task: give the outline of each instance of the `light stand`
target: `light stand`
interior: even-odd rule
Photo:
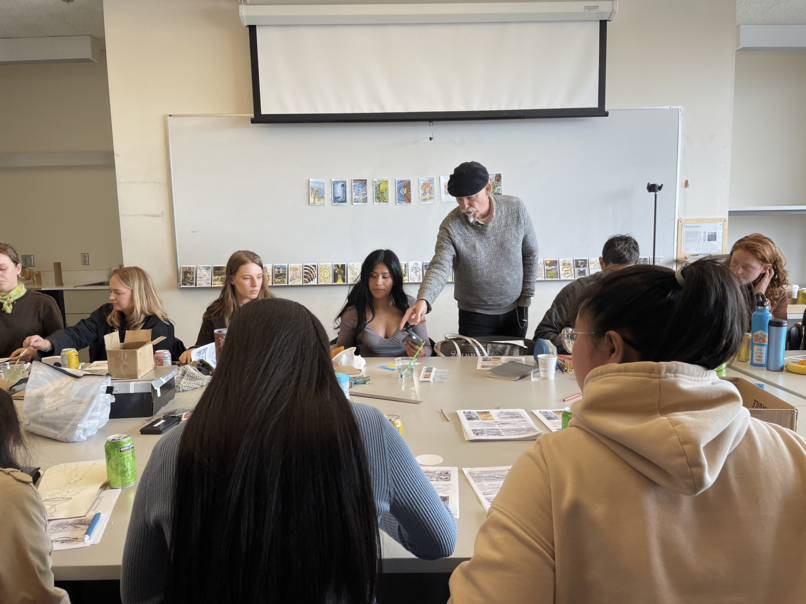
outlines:
[[[654,193],[654,207],[653,230],[653,239],[652,258],[651,265],[655,264],[656,241],[657,219],[657,211],[658,193],[662,190],[663,184],[647,183],[647,191],[650,193]]]

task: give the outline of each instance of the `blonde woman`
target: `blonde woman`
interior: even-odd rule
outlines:
[[[219,296],[214,302],[209,305],[204,314],[202,324],[195,345],[180,356],[180,363],[185,364],[191,362],[191,350],[214,342],[214,330],[228,328],[234,314],[236,310],[251,300],[275,297],[269,288],[261,258],[253,252],[246,250],[241,250],[233,253],[227,263],[225,273],[225,281]]]
[[[173,322],[169,319],[150,277],[145,271],[137,267],[122,267],[113,271],[110,281],[110,303],[105,304],[77,324],[57,332],[46,339],[35,335],[25,339],[22,346],[35,348],[42,356],[59,355],[64,348],[89,348],[90,361],[107,360],[104,336],[117,331],[122,343],[127,329],[135,330],[150,329],[152,339],[164,336],[164,340],[155,345],[155,350],[166,350],[172,352],[172,359],[185,350],[181,342],[175,338]]]
[[[22,268],[20,256],[10,244],[0,243],[0,357],[12,357],[15,361],[19,355],[11,356],[29,334],[35,334],[46,337],[64,327],[61,313],[54,299],[47,295],[33,290],[27,290],[19,278]],[[36,353],[27,350],[21,361],[27,360]]]

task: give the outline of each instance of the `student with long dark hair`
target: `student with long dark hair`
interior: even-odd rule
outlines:
[[[713,369],[735,356],[745,327],[744,298],[736,279],[722,262],[704,259],[678,271],[643,265],[625,268],[604,277],[600,283],[585,289],[577,301],[574,328],[565,333],[566,348],[572,351],[575,376],[584,397],[572,405],[573,417],[565,430],[543,436],[513,465],[477,537],[473,559],[459,566],[450,581],[452,603],[539,602],[573,603],[672,602],[789,602],[806,592],[806,577],[802,571],[806,548],[806,440],[790,430],[752,418],[734,384],[719,379]]]
[[[192,350],[214,342],[214,333],[216,329],[228,328],[236,311],[246,303],[255,300],[275,297],[268,285],[268,280],[262,260],[256,253],[246,250],[238,250],[231,255],[225,267],[225,280],[218,298],[209,305],[205,311],[195,345],[183,353],[179,359],[182,364],[190,363]]]
[[[419,347],[410,342],[404,342],[407,333],[398,327],[405,311],[414,303],[414,299],[406,294],[403,288],[403,278],[399,259],[393,251],[380,249],[370,253],[362,264],[360,280],[350,290],[346,303],[337,317],[336,326],[339,330],[336,346],[357,347],[359,354],[366,357],[389,356],[413,356]],[[421,323],[411,328],[425,343],[418,356],[430,356],[432,351],[425,325]]]
[[[375,576],[379,569],[378,525],[415,555],[431,560],[452,553],[457,533],[454,519],[423,474],[398,432],[378,409],[349,402],[342,393],[329,358],[325,330],[305,307],[285,299],[255,300],[238,311],[231,323],[218,367],[190,419],[158,441],[138,486],[123,557],[121,591],[123,602],[164,602],[196,604],[235,602],[371,603],[375,596]]]
[[[0,390],[0,602],[33,602],[45,604],[70,604],[69,595],[62,589],[55,587],[51,556],[52,544],[47,532],[47,514],[41,497],[32,480],[31,476],[21,471],[19,456],[25,449],[24,439],[18,415],[10,395],[6,391]]]

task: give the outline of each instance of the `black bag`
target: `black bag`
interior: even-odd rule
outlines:
[[[435,344],[434,351],[437,356],[444,357],[469,356],[488,356],[487,351],[483,345],[475,339],[457,334],[450,334],[445,334],[445,339]]]

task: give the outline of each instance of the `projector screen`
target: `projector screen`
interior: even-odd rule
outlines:
[[[605,78],[606,21],[545,21],[539,22],[349,25],[250,25],[255,123],[374,121],[399,121],[604,116]]]

